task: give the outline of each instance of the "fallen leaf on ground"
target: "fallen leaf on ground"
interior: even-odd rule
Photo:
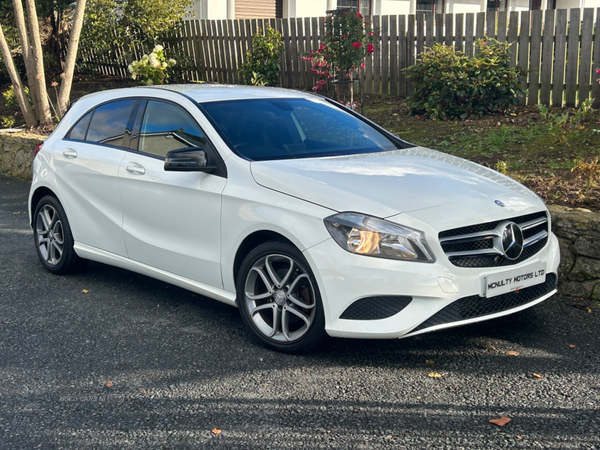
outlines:
[[[522,440],[522,436],[518,435],[517,436],[516,435],[517,439]]]
[[[111,387],[113,386],[113,382],[112,381],[108,381],[106,385],[106,386],[110,388]]]
[[[85,294],[89,292],[87,289],[83,289],[82,292],[83,293]]]
[[[434,361],[432,360],[427,360],[424,362],[428,365],[434,365]]]
[[[573,344],[568,344],[567,346],[571,348],[575,348],[577,346]]]
[[[517,351],[507,351],[506,354],[510,356],[518,356],[519,354],[519,352]]]
[[[489,420],[489,422],[501,427],[505,426],[505,425],[511,421],[511,419],[507,417],[500,417],[502,418]]]
[[[589,307],[587,311],[589,312],[587,313],[590,313],[592,312],[592,309],[590,308]]]
[[[22,213],[19,211],[17,212],[13,212],[13,215],[18,215]]]
[[[533,378],[540,379],[544,378],[544,376],[536,373],[534,373],[532,374]]]
[[[493,345],[489,344],[485,344],[484,347],[485,350],[490,351],[498,352],[498,351]]]
[[[140,390],[142,394],[142,395],[146,395],[147,394],[146,390],[142,388],[141,390],[140,388]]]
[[[212,431],[213,434],[217,435],[221,434],[222,431],[219,429],[213,428]]]
[[[434,378],[438,378],[442,377],[442,375],[436,372],[432,372],[428,374],[428,376]]]

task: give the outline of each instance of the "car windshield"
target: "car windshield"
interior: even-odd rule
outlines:
[[[218,130],[238,154],[254,161],[342,155],[387,151],[397,149],[396,145],[382,133],[349,113],[342,110],[319,99],[253,99],[213,102],[205,103],[201,105],[216,126]]]

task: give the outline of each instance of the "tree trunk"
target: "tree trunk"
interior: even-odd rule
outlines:
[[[35,5],[35,0],[26,0],[29,23],[29,27],[31,46],[31,59],[35,67],[35,78],[34,83],[39,94],[36,106],[36,112],[39,122],[44,124],[53,122],[47,95],[43,58],[37,13]]]
[[[32,110],[23,88],[19,74],[14,65],[14,61],[3,32],[2,26],[0,24],[0,48],[5,64],[13,85],[15,95],[20,108],[23,114],[25,121],[28,126],[35,126],[37,122],[34,112]]]
[[[39,96],[37,86],[35,82],[36,75],[35,72],[35,67],[31,53],[31,48],[26,25],[22,2],[22,0],[13,0],[13,4],[15,15],[15,19],[18,33],[21,44],[22,54],[25,63],[27,78],[30,94],[33,104],[37,106],[39,102]]]
[[[73,17],[73,24],[69,34],[68,48],[64,71],[64,76],[62,80],[57,102],[59,111],[61,115],[67,110],[69,103],[71,89],[79,43],[79,39],[83,23],[86,0],[78,0],[76,8]]]

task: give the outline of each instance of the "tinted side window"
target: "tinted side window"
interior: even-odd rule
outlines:
[[[124,146],[128,143],[124,141],[125,134],[132,109],[136,100],[122,100],[103,105],[96,108],[92,117],[86,140],[116,146]]]
[[[89,123],[92,116],[92,112],[89,112],[77,122],[77,123],[71,130],[67,137],[70,139],[80,140],[84,140],[85,138]]]
[[[197,147],[206,148],[206,140],[203,133],[190,115],[180,107],[165,102],[157,101],[148,101],[141,128],[139,143],[139,151],[163,157],[170,151],[188,147]]]

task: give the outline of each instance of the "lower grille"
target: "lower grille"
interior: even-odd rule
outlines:
[[[522,289],[490,298],[483,298],[477,295],[462,298],[452,303],[441,310],[414,329],[411,333],[435,326],[484,316],[512,309],[534,301],[554,290],[556,286],[557,279],[556,274],[550,273],[547,274],[545,283]]]
[[[412,301],[412,297],[402,296],[380,296],[378,297],[369,297],[357,300],[348,307],[342,314],[339,319],[354,320],[378,320],[393,316],[402,310]]]

